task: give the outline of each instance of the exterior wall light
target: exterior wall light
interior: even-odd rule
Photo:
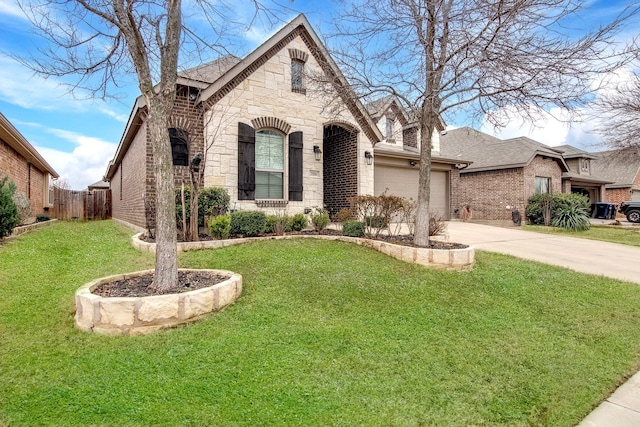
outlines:
[[[317,161],[321,161],[321,158],[322,152],[319,146],[318,145],[314,145],[313,147],[313,151],[315,156],[315,160]]]
[[[412,160],[410,161],[409,162],[409,163],[411,167],[415,167],[417,164],[417,162]]]
[[[369,151],[365,151],[364,155],[366,160],[367,165],[372,165],[373,160],[373,156],[371,152]]]

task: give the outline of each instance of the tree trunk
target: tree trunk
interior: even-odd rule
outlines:
[[[164,95],[162,99],[152,98],[147,100],[149,108],[148,123],[148,129],[153,150],[155,183],[156,187],[156,261],[155,276],[152,288],[157,291],[166,291],[176,287],[178,276],[175,201],[175,190],[173,170],[173,161],[167,125],[173,104],[173,97]]]
[[[420,121],[420,136],[421,140],[418,196],[416,213],[414,243],[419,246],[429,246],[430,198],[431,160],[431,153],[432,147],[431,140],[434,129],[434,121],[422,114]]]

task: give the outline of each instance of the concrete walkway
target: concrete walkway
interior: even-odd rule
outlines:
[[[515,228],[505,228],[462,222],[449,222],[447,230],[449,241],[473,245],[477,249],[500,253],[568,268],[575,271],[605,276],[640,284],[640,247],[634,247],[571,237],[561,237],[526,231]],[[640,426],[640,371],[619,388],[580,423],[578,427],[633,427]]]

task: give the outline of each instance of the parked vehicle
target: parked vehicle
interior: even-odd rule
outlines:
[[[619,212],[625,215],[628,221],[635,223],[640,223],[640,202],[632,201],[625,201],[620,204]]]

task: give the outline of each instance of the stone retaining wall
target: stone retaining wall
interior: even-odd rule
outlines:
[[[101,297],[90,292],[103,283],[154,273],[150,270],[101,278],[86,284],[76,291],[75,298],[76,313],[75,318],[76,327],[81,330],[109,335],[141,335],[193,321],[209,314],[220,310],[234,302],[242,293],[242,278],[239,274],[222,270],[205,270],[200,269],[192,271],[208,271],[219,274],[228,275],[229,279],[209,287],[181,293],[142,297]],[[186,268],[179,271],[191,271]]]
[[[298,235],[286,235],[284,236],[276,236],[233,239],[178,243],[178,252],[195,250],[220,248],[240,244],[244,244],[266,239],[290,239],[309,238],[340,241],[352,243],[371,248],[395,258],[407,262],[447,270],[471,270],[475,263],[475,250],[472,246],[462,249],[438,249],[414,247],[393,244],[377,240],[344,236]],[[155,253],[155,243],[150,243],[140,240],[141,232],[132,237],[132,245],[139,250]]]

